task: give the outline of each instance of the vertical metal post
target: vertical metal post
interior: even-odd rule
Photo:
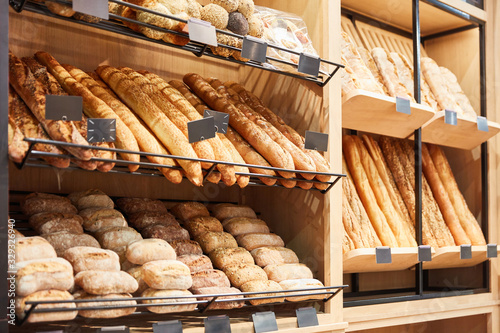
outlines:
[[[422,246],[422,171],[421,148],[421,128],[414,131],[415,172],[415,223],[417,243]],[[420,79],[421,75],[420,66],[420,47],[421,41],[420,30],[419,7],[420,0],[412,0],[413,2],[412,10],[413,40],[413,52],[414,74],[414,97],[418,104],[421,102],[421,98]],[[423,271],[422,263],[418,263],[415,271],[416,285],[416,294],[421,295],[423,294]]]

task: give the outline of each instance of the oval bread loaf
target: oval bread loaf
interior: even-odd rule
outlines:
[[[52,212],[74,214],[78,213],[76,207],[72,205],[69,199],[61,196],[43,193],[30,193],[24,200],[22,204],[22,210],[25,215],[31,216],[40,213],[45,213]]]
[[[110,208],[110,209],[114,208],[114,203],[109,196],[100,190],[96,189],[84,190],[86,191],[74,192],[68,195],[68,199],[70,199],[73,205],[76,206],[78,210],[81,210],[89,208],[96,207]]]
[[[243,247],[249,251],[251,251],[257,248],[264,247],[284,247],[284,242],[281,237],[275,234],[267,233],[253,233],[249,234],[239,235],[236,239],[239,245]]]
[[[68,249],[64,254],[64,258],[72,264],[75,275],[76,274],[82,271],[92,270],[107,271],[120,271],[120,264],[118,255],[114,251],[91,247],[78,246]]]
[[[237,248],[221,248],[213,250],[209,255],[212,261],[216,268],[223,269],[228,266],[239,264],[246,264],[253,265],[254,261],[250,253],[244,248],[239,247]]]
[[[138,284],[135,278],[123,271],[101,271],[93,270],[91,271],[83,271],[75,275],[75,284],[81,287],[87,293],[95,295],[100,295],[128,293],[134,293],[138,288]]]
[[[274,281],[268,280],[253,280],[255,281],[250,281],[244,284],[240,288],[242,292],[254,292],[277,291],[281,291],[282,289],[280,285]],[[249,302],[253,305],[269,304],[270,303],[284,302],[285,298],[283,297],[277,297],[275,298],[264,299],[258,300],[250,300]],[[275,296],[281,296],[285,294],[281,293],[267,293],[265,294],[253,294],[245,295],[246,298],[258,297]]]
[[[206,232],[210,231],[215,232],[223,232],[223,227],[220,221],[213,217],[205,216],[200,217],[196,217],[188,220],[183,223],[183,226],[187,229],[191,236],[195,239],[200,236]]]
[[[45,234],[57,232],[62,231],[66,231],[74,233],[83,233],[82,225],[83,223],[83,219],[81,216],[74,214],[50,213],[41,213],[33,215],[29,218],[29,225],[39,234]]]
[[[58,257],[62,257],[64,255],[65,251],[73,247],[79,246],[83,246],[100,248],[99,242],[95,238],[90,235],[86,234],[76,234],[65,232],[56,232],[58,233],[47,234],[42,236],[54,247]]]
[[[196,308],[197,304],[180,304],[180,303],[196,302],[196,298],[181,298],[173,299],[167,299],[145,300],[142,302],[145,304],[171,303],[179,303],[179,304],[166,306],[151,306],[146,308],[151,312],[156,313],[167,313],[188,311],[192,311]],[[157,297],[192,296],[191,292],[184,290],[165,290],[147,289],[142,293],[141,297]]]
[[[174,250],[171,245],[167,242],[163,240],[159,239],[145,239],[143,240],[137,241],[131,244],[129,244],[126,253],[126,257],[129,262],[139,265],[142,265],[150,261],[161,260],[176,260],[176,254]]]
[[[92,232],[96,232],[102,229],[109,227],[126,227],[127,223],[123,215],[118,211],[114,209],[98,207],[89,208],[82,210],[79,214],[83,219],[83,226],[86,231]]]
[[[232,295],[230,296],[226,296],[218,297],[217,300],[236,299],[236,301],[225,302],[215,302],[209,305],[208,309],[215,310],[215,309],[220,310],[228,309],[239,308],[243,307],[245,301],[237,301],[239,299],[244,300],[243,295]],[[192,289],[192,293],[195,295],[211,295],[234,294],[241,294],[241,291],[239,289],[232,287],[205,287],[207,288]],[[211,301],[214,297],[201,297],[197,300],[204,301]]]
[[[144,238],[156,238],[164,240],[168,242],[179,240],[189,240],[189,235],[188,231],[178,225],[171,225],[167,226],[163,225],[154,225],[143,229],[141,233]]]
[[[192,278],[193,282],[191,288],[196,289],[208,287],[230,287],[231,285],[229,280],[225,273],[222,271],[214,269],[208,269],[210,270],[205,270],[194,273],[192,273]]]
[[[50,259],[39,259],[20,262],[16,264],[17,273],[16,276],[16,294],[19,296],[26,296],[41,290],[55,289],[64,291],[70,289],[74,283],[72,266],[69,262],[61,258],[52,258]]]
[[[243,234],[256,233],[269,233],[270,231],[265,221],[258,219],[249,218],[243,217],[233,217],[235,218],[230,218],[223,221],[224,229],[235,237]]]
[[[24,237],[16,238],[15,249],[15,256],[16,262],[26,261],[36,259],[52,258],[56,258],[57,256],[56,252],[52,245],[45,239],[41,237],[35,236],[33,237]]]
[[[242,265],[234,265],[225,267],[224,272],[228,277],[231,283],[234,287],[238,288],[247,282],[255,280],[262,280],[266,281],[268,278],[265,271],[261,267],[254,265],[240,264]]]
[[[76,299],[85,300],[90,300],[97,299],[95,300],[108,299],[123,299],[123,301],[88,302],[82,303],[77,303],[77,308],[90,307],[99,307],[99,308],[123,306],[132,306],[138,303],[134,300],[129,300],[133,297],[131,295],[126,293],[122,294],[94,295],[92,295],[82,292],[84,293],[80,293]],[[78,313],[81,316],[85,318],[116,318],[129,315],[136,311],[136,307],[129,307],[127,308],[118,308],[102,310],[79,310]]]
[[[176,255],[179,256],[191,254],[199,255],[203,254],[203,252],[200,246],[196,241],[190,240],[175,240],[168,243],[174,248]]]
[[[139,230],[142,230],[150,226],[159,224],[167,226],[172,225],[179,225],[179,224],[173,215],[167,212],[142,211],[129,215],[128,220],[129,224]]]
[[[149,211],[166,213],[168,212],[165,206],[160,200],[156,200],[147,198],[121,198],[115,201],[117,205],[125,214],[129,215],[143,211]]]
[[[137,266],[127,270],[127,273],[131,275],[134,279],[135,278],[138,284],[138,288],[133,294],[134,297],[139,297],[145,290],[149,288],[149,287],[146,283],[143,278],[142,271],[142,266]]]
[[[108,228],[100,229],[96,234],[97,239],[103,248],[109,249],[113,249],[125,246],[137,241],[142,240],[142,236],[135,229],[128,227],[110,227]]]
[[[203,255],[187,254],[189,255],[184,255],[177,257],[177,260],[185,264],[190,270],[191,274],[201,271],[210,269],[214,269],[211,261],[209,257]]]
[[[250,252],[255,261],[256,264],[262,267],[275,264],[280,264],[299,263],[299,259],[293,250],[283,247],[261,247],[255,249]]]
[[[212,212],[213,214],[218,220],[223,221],[229,218],[236,217],[244,217],[257,219],[257,216],[253,209],[247,206],[243,205],[238,205],[226,203],[218,204],[213,207]]]
[[[68,291],[54,290],[41,290],[24,297],[16,297],[15,303],[16,311],[16,315],[19,319],[23,319],[25,316],[25,311],[27,311],[31,308],[31,304],[26,304],[26,302],[31,301],[35,302],[40,301],[56,301],[60,300],[63,301],[74,300],[73,296]],[[75,309],[75,311],[54,312],[42,313],[32,313],[27,320],[28,323],[60,321],[66,321],[73,320],[77,314],[75,303],[56,303],[52,304],[41,304],[37,305],[36,309],[47,309],[56,308]]]
[[[219,248],[236,248],[239,246],[233,236],[228,233],[222,232],[206,232],[200,236],[196,239],[200,245],[203,250],[203,252],[208,254],[212,251]]]
[[[189,268],[184,264],[179,261],[173,260],[161,260],[157,261],[152,261],[147,263],[142,266],[142,272],[144,281],[148,284],[149,287],[156,289],[178,289],[182,290],[191,288],[192,284],[192,279]]]
[[[316,279],[294,279],[292,280],[285,280],[280,282],[279,285],[285,290],[297,290],[313,288],[319,288],[324,287],[323,283]],[[286,301],[293,301],[297,302],[314,299],[323,299],[329,296],[328,294],[316,295],[309,295],[310,293],[314,293],[321,292],[321,290],[315,290],[317,291],[310,290],[312,291],[295,292],[287,294]],[[302,295],[298,296],[292,297],[291,294],[296,295]]]
[[[177,204],[170,209],[174,216],[181,220],[181,221],[185,221],[197,217],[206,216],[210,216],[207,208],[202,203],[198,202],[182,202]]]
[[[278,265],[269,265],[264,268],[265,273],[266,272],[269,279],[278,282],[278,283],[285,280],[300,279],[312,279],[313,277],[312,271],[304,264],[282,264]]]

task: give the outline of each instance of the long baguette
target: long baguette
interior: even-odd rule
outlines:
[[[344,193],[343,192],[342,209],[342,218],[344,229],[347,233],[349,237],[354,244],[355,248],[369,248],[368,242],[366,241],[366,237],[361,231],[360,227],[359,222],[356,218],[348,201]]]
[[[139,87],[122,72],[115,68],[108,66],[100,66],[95,70],[99,75],[115,92],[125,103],[139,115],[171,153],[175,155],[189,157],[194,159],[198,158],[192,147],[185,136],[156,105]],[[186,175],[191,182],[197,186],[201,186],[203,181],[203,177],[200,163],[195,161],[179,160],[178,162],[186,172]]]
[[[354,243],[347,233],[344,227],[343,236],[343,241],[342,246],[343,254],[355,249],[355,247]]]
[[[170,155],[170,154],[149,131],[145,126],[144,127],[130,109],[119,100],[109,93],[101,84],[97,82],[91,77],[82,71],[75,67],[67,65],[62,65],[78,82],[82,84],[88,89],[97,97],[104,101],[121,119],[130,129],[134,135],[142,151],[155,154]],[[182,173],[178,170],[167,168],[158,168],[163,175],[173,183],[177,184],[182,181]],[[176,164],[172,159],[153,156],[146,156],[151,162],[163,165],[176,166]]]
[[[451,202],[448,194],[445,189],[430,155],[426,145],[422,143],[422,161],[423,171],[428,181],[434,196],[438,204],[442,214],[452,234],[457,245],[467,244],[471,244],[471,241],[462,227],[458,216]]]
[[[49,136],[54,140],[88,146],[88,142],[83,138],[73,124],[70,122],[47,120],[45,118],[45,91],[43,85],[37,81],[27,66],[11,52],[9,52],[9,81],[12,86],[28,106],[34,115],[44,128]],[[89,149],[83,148],[75,148],[67,147],[66,150],[76,157],[83,160],[88,160],[92,157],[92,153]]]
[[[84,111],[89,117],[100,118],[116,119],[116,139],[115,143],[117,148],[133,151],[139,151],[138,144],[129,128],[121,120],[112,109],[99,99],[93,95],[90,91],[80,84],[49,54],[45,52],[38,52],[34,55],[42,64],[46,66],[50,73],[55,76],[58,81],[65,90],[73,95],[81,96],[83,100],[83,107]],[[137,154],[129,154],[121,153],[122,159],[133,162],[140,162],[140,156]],[[136,171],[140,165],[128,164],[129,171]]]
[[[182,94],[157,75],[146,71],[139,71],[139,73],[145,76],[152,84],[156,85],[163,95],[183,114],[191,121],[196,120],[203,119],[203,116],[198,113],[196,109],[190,104]],[[217,135],[215,137],[207,140],[207,141],[211,146],[213,150],[216,161],[217,160],[228,162],[234,162],[230,154]],[[218,164],[217,168],[221,173],[223,182],[228,186],[233,185],[236,181],[235,169],[233,166],[224,164]]]
[[[277,144],[262,130],[252,122],[235,107],[225,98],[219,96],[215,90],[200,76],[196,74],[191,73],[184,76],[184,82],[213,109],[218,111],[230,114],[230,125],[241,135],[263,156],[267,159],[272,166],[285,169],[290,167],[288,158],[283,149]],[[281,171],[280,174],[286,178],[294,178],[294,172],[285,172]]]
[[[443,151],[440,147],[433,145],[429,145],[429,151],[440,178],[448,194],[452,204],[460,220],[460,223],[470,239],[473,245],[482,245],[486,244],[486,240],[478,223],[474,216],[468,207],[464,198],[458,187],[458,185],[453,174],[450,166]]]
[[[109,94],[114,97],[114,98],[119,99],[119,98],[107,84],[103,81],[101,79],[97,73],[95,72],[86,72],[86,74],[92,78],[95,82]]]

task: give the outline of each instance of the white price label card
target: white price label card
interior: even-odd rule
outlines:
[[[189,18],[188,23],[189,39],[193,41],[212,46],[217,47],[217,41],[216,30],[214,26],[209,22],[193,18]]]
[[[101,18],[101,19],[108,20],[109,18],[108,0],[73,0],[72,5],[73,10],[80,13],[90,15]]]

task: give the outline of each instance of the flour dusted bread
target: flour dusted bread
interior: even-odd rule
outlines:
[[[395,97],[397,96],[410,99],[413,103],[415,101],[411,94],[405,86],[400,80],[398,76],[395,64],[389,56],[386,50],[382,48],[374,48],[371,52],[373,58],[381,75],[389,96]]]
[[[243,234],[254,233],[269,233],[270,231],[265,221],[258,219],[243,217],[234,217],[224,220],[223,223],[224,229],[235,237]]]
[[[144,238],[156,238],[164,240],[170,242],[177,240],[189,240],[189,234],[187,230],[183,228],[178,225],[167,225],[169,226],[161,225],[152,225],[142,230],[141,233]]]
[[[232,287],[205,287],[207,288],[192,289],[192,293],[195,295],[213,295],[232,294],[234,295],[218,297],[217,300],[226,300],[230,299],[236,301],[219,302],[215,302],[208,306],[208,309],[215,310],[213,309],[222,310],[227,309],[240,308],[244,306],[244,301],[237,301],[239,300],[243,300],[243,295],[236,295],[242,293],[239,289]],[[209,301],[213,299],[213,297],[201,297],[197,300],[204,301]]]
[[[213,214],[218,220],[223,221],[229,218],[238,217],[257,218],[257,217],[253,209],[248,206],[231,204],[229,203],[224,203],[222,204],[218,204],[213,207],[212,212]]]
[[[200,246],[196,241],[190,240],[175,240],[168,243],[173,247],[173,248],[177,256],[189,255],[190,254],[199,255],[203,254],[203,251]]]
[[[243,247],[249,251],[251,251],[257,248],[267,246],[284,247],[284,242],[281,237],[275,234],[267,233],[251,233],[249,234],[244,234],[237,237],[237,241],[240,246]]]
[[[189,232],[192,237],[196,239],[196,238],[209,231],[216,232],[223,232],[223,227],[221,223],[218,219],[208,216],[202,216],[201,217],[197,217],[184,221],[183,225]]]
[[[132,295],[135,297],[139,297],[145,290],[149,288],[149,287],[146,283],[143,278],[142,270],[142,266],[136,266],[126,270],[127,273],[132,276],[136,280],[138,284],[138,288],[137,289]]]
[[[228,233],[222,232],[206,232],[200,236],[196,239],[199,243],[204,253],[208,254],[214,250],[220,248],[235,248],[239,246],[233,236]]]
[[[81,300],[90,300],[87,302],[77,303],[77,308],[97,307],[102,308],[108,307],[129,306],[137,305],[137,301],[129,299],[133,297],[128,293],[120,294],[93,295],[82,292],[75,298]],[[136,311],[136,307],[130,307],[126,308],[119,308],[100,310],[79,310],[78,314],[85,318],[116,318],[129,315]],[[95,299],[95,300],[110,299],[124,299],[119,301],[90,302]]]
[[[312,279],[313,277],[312,271],[304,264],[282,264],[278,265],[267,265],[264,269],[269,279],[278,282],[278,283],[284,280],[297,279]]]
[[[167,226],[172,225],[179,225],[179,224],[173,215],[168,212],[145,211],[141,211],[130,215],[127,220],[130,225],[139,230],[142,230],[150,226],[159,224]]]
[[[243,248],[240,247],[236,248],[221,248],[213,250],[209,255],[216,268],[223,269],[228,266],[240,264],[248,264],[253,265],[254,261],[252,257],[248,251]]]
[[[143,211],[147,211],[160,212],[167,213],[167,209],[161,201],[147,198],[121,198],[116,200],[117,205],[125,214],[130,215],[139,212]]]
[[[182,202],[175,205],[171,208],[171,211],[174,216],[182,221],[185,221],[196,217],[209,216],[210,215],[206,207],[202,203],[193,201],[191,202]]]
[[[283,290],[296,290],[307,289],[320,288],[324,287],[323,283],[316,279],[295,279],[291,280],[284,280],[279,283]],[[318,299],[323,299],[328,297],[330,295],[326,294],[314,295],[308,295],[311,293],[318,293],[322,290],[310,290],[312,291],[307,291],[287,293],[286,301],[294,301],[298,302],[307,300]],[[291,295],[303,295],[301,296],[289,296]]]
[[[268,279],[266,273],[263,269],[256,265],[248,264],[237,264],[233,265],[224,267],[224,271],[228,277],[231,283],[234,287],[238,288],[247,282],[255,280],[264,280],[264,281]]]
[[[148,262],[158,260],[176,260],[176,254],[174,250],[171,245],[167,242],[163,240],[159,239],[144,239],[132,243],[128,245],[126,252],[126,256],[128,261],[138,265],[142,265]]]
[[[192,311],[196,308],[197,304],[181,304],[184,303],[194,302],[197,300],[194,298],[190,298],[185,296],[192,296],[191,292],[187,290],[158,290],[149,288],[142,293],[141,297],[170,297],[181,296],[185,298],[164,299],[148,300],[143,301],[144,304],[152,304],[150,305],[165,303],[175,303],[175,305],[163,306],[147,306],[148,311],[155,313],[161,313],[159,314],[178,312],[188,311]]]
[[[70,200],[67,198],[51,194],[41,193],[30,193],[24,200],[22,204],[22,209],[24,214],[30,216],[40,213],[45,213],[52,212],[74,214],[78,213],[76,207],[72,205]]]
[[[262,247],[254,249],[250,252],[257,265],[261,267],[265,267],[269,265],[299,263],[299,259],[293,250],[283,247]]]
[[[16,238],[15,247],[15,255],[16,263],[35,259],[56,258],[57,255],[54,249],[50,243],[42,237],[35,236],[33,237],[24,237]]]
[[[73,285],[73,270],[70,263],[64,259],[60,258],[52,258],[50,259],[38,259],[20,262],[16,263],[17,274],[16,275],[16,295],[21,296],[26,296],[38,291],[43,290],[55,289],[64,291],[70,289]]]
[[[115,249],[121,247],[126,246],[136,241],[142,240],[142,236],[135,229],[128,227],[109,227],[98,230],[95,234],[97,239],[103,248],[110,249]]]
[[[83,219],[81,216],[74,214],[52,213],[41,213],[33,215],[29,218],[29,223],[32,228],[39,234],[48,234],[56,232],[65,231],[72,233],[83,233],[82,222],[83,224]]]
[[[76,234],[65,232],[59,232],[55,233],[42,235],[54,248],[58,256],[61,257],[64,255],[65,251],[73,247],[80,246],[84,246],[100,248],[101,247],[99,243],[95,238],[90,235],[86,234]]]
[[[211,261],[209,257],[203,255],[187,254],[189,255],[184,255],[177,257],[177,260],[188,266],[189,270],[190,270],[191,274],[193,274],[200,271],[206,270],[213,269],[213,266]]]
[[[109,227],[126,227],[127,223],[123,215],[118,211],[112,208],[92,207],[80,211],[79,214],[83,219],[83,227],[86,231],[91,232],[95,232],[101,229]]]
[[[25,316],[25,311],[27,311],[31,308],[32,304],[26,304],[26,302],[51,301],[69,301],[74,299],[72,295],[67,291],[55,290],[41,290],[24,297],[16,297],[15,305],[16,309],[16,315],[19,319],[23,319]],[[35,309],[47,309],[56,308],[75,309],[75,311],[54,312],[44,313],[32,313],[27,320],[28,323],[63,321],[73,320],[77,314],[75,303],[70,302],[68,303],[40,304]]]
[[[90,294],[99,295],[126,293],[132,293],[136,291],[138,287],[137,281],[130,275],[122,271],[107,271],[89,270],[79,272],[75,277],[75,284],[82,288],[86,292]]]
[[[285,295],[282,293],[276,293],[276,291],[281,291],[282,289],[280,285],[277,282],[269,280],[254,280],[246,283],[241,286],[241,292],[263,292],[267,291],[274,292],[267,294],[253,294],[245,295],[245,297],[250,298],[254,297],[279,296],[274,298],[255,300],[248,301],[253,305],[258,305],[267,304],[271,303],[284,302],[285,298],[283,297],[279,297]]]
[[[72,264],[74,272],[76,274],[82,271],[92,270],[107,271],[120,271],[120,266],[119,257],[114,251],[91,247],[78,246],[68,249],[64,254],[64,258]]]
[[[142,266],[142,272],[144,281],[148,284],[149,287],[156,289],[181,289],[179,290],[189,289],[192,285],[192,279],[189,267],[179,261],[173,260],[160,260],[158,261],[152,261],[147,263]]]
[[[114,208],[114,203],[109,196],[108,197],[105,193],[98,189],[90,189],[85,191],[75,192],[68,195],[68,199],[70,199],[73,205],[76,206],[78,210],[82,210],[88,208],[97,207],[110,208],[110,209]]]
[[[209,287],[230,287],[230,282],[228,278],[224,272],[220,270],[214,269],[210,269],[192,273],[192,278],[193,282],[191,288],[196,289],[204,288]]]

